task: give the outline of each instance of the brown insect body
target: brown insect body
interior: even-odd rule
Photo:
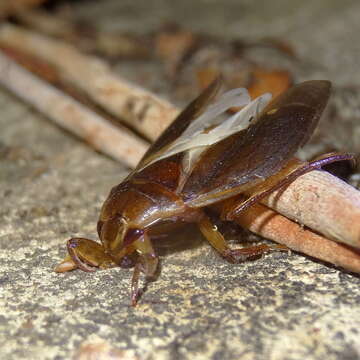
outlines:
[[[331,84],[327,81],[308,81],[294,87],[267,105],[253,121],[246,119],[247,126],[207,146],[190,146],[184,151],[178,151],[183,145],[178,140],[191,125],[201,117],[217,93],[220,86],[218,79],[186,108],[146,153],[136,169],[120,184],[114,187],[102,208],[98,225],[98,232],[102,245],[86,239],[74,238],[68,241],[69,256],[58,266],[57,271],[67,271],[77,267],[86,271],[92,271],[97,267],[104,268],[116,265],[127,266],[135,266],[132,284],[132,302],[135,306],[139,295],[138,282],[141,271],[148,278],[154,277],[159,261],[151,243],[152,229],[164,222],[187,222],[198,223],[200,229],[212,246],[231,262],[239,262],[263,253],[271,249],[265,245],[242,249],[229,249],[222,236],[213,226],[203,210],[204,207],[240,194],[245,194],[249,197],[244,203],[238,204],[223,214],[223,218],[230,219],[274,190],[288,183],[301,174],[330,162],[351,159],[351,154],[326,156],[312,163],[303,163],[299,161],[290,161],[299,147],[305,143],[312,133],[328,100]],[[208,124],[203,127],[199,140],[206,131]],[[223,101],[227,100],[224,94]]]
[[[176,183],[169,183],[169,178],[166,173],[159,173],[156,182],[149,180],[147,181],[136,175],[125,182],[113,188],[108,198],[105,202],[103,206],[98,224],[99,237],[102,238],[109,247],[115,242],[114,238],[121,229],[114,231],[112,223],[115,221],[121,227],[125,227],[128,229],[141,229],[145,231],[159,222],[175,221],[194,222],[199,217],[201,213],[200,209],[193,208],[189,208],[185,203],[180,195],[176,193]],[[173,162],[165,160],[161,162],[164,168],[179,167],[179,165]],[[131,235],[131,240],[124,235],[124,242],[129,246],[129,242],[133,242],[135,238]],[[144,170],[140,175],[146,175],[147,171]]]

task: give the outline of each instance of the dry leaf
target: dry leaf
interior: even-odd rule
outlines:
[[[220,75],[220,71],[214,67],[209,67],[207,68],[203,68],[199,69],[196,73],[199,89],[205,89],[216,77]]]
[[[155,52],[158,57],[164,61],[166,67],[166,71],[168,76],[172,77],[176,74],[179,67],[181,63],[184,59],[197,45],[198,39],[192,32],[176,28],[173,29],[162,31],[157,34],[155,38]]]
[[[250,78],[250,83],[246,86],[252,98],[256,98],[264,93],[269,92],[275,97],[277,96],[289,88],[292,84],[292,78],[289,72],[285,70],[268,70],[260,68],[256,68],[256,69],[252,71]]]
[[[268,70],[257,67],[250,71],[248,70],[239,71],[235,73],[224,73],[222,74],[225,80],[226,88],[238,88],[243,87],[247,88],[252,99],[254,99],[267,92],[271,93],[274,98],[291,86],[292,82],[292,77],[288,71],[284,70]],[[196,73],[198,84],[200,89],[204,89],[208,85],[221,73],[220,70],[214,67],[205,68],[198,69]],[[235,112],[239,110],[239,108],[231,108],[230,111]]]

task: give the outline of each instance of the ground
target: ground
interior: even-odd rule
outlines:
[[[75,234],[95,239],[97,217],[102,203],[112,186],[121,181],[130,169],[94,151],[84,143],[58,127],[4,90],[0,90],[1,115],[0,120],[0,242],[2,250],[0,254],[0,343],[2,359],[68,359],[83,356],[93,345],[111,348],[104,359],[263,359],[280,360],[311,359],[360,359],[360,293],[358,276],[295,253],[272,253],[256,261],[234,266],[227,263],[216,254],[192,227],[177,237],[190,239],[192,243],[162,255],[161,275],[157,281],[150,284],[136,309],[130,306],[129,289],[131,271],[119,268],[90,274],[78,271],[58,275],[52,270],[65,254],[65,241]],[[277,1],[268,2],[228,1],[185,1],[177,2],[154,0],[150,2],[105,0],[91,3],[79,2],[76,6],[79,16],[86,20],[90,19],[99,27],[142,33],[153,29],[164,21],[174,20],[194,30],[225,37],[238,36],[251,39],[266,36],[281,37],[292,43],[307,65],[296,66],[296,81],[321,78],[332,80],[335,89],[333,102],[339,103],[345,119],[358,120],[360,78],[358,66],[360,60],[359,21],[360,4],[356,1],[305,1],[299,2]],[[143,62],[129,63],[115,67],[125,77],[137,82],[149,70]],[[342,122],[333,127],[326,126],[327,138],[346,144],[349,133],[341,133]],[[356,139],[351,144],[353,151],[360,151]],[[155,81],[153,91],[166,88]],[[174,100],[171,93],[163,91],[162,95]],[[255,51],[253,57],[260,57],[265,53]]]

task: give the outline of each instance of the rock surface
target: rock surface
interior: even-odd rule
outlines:
[[[97,352],[99,359],[263,359],[280,360],[311,359],[360,359],[360,300],[359,277],[297,254],[272,253],[259,260],[236,266],[223,262],[192,227],[181,237],[193,239],[191,245],[163,255],[161,277],[150,285],[136,308],[129,307],[129,285],[131,270],[115,269],[89,274],[78,271],[58,275],[52,270],[65,254],[65,240],[75,234],[95,238],[96,222],[100,207],[110,188],[125,176],[128,169],[94,151],[83,143],[54,125],[11,95],[1,89],[0,100],[2,112],[0,119],[0,245],[0,343],[2,359],[88,359]],[[76,9],[84,20],[91,20],[98,26],[145,33],[167,20],[175,20],[195,30],[227,37],[232,36],[253,37],[276,36],[289,40],[303,58],[313,65],[297,68],[297,80],[323,78],[332,80],[336,88],[334,100],[344,112],[344,127],[352,133],[359,118],[360,61],[359,20],[360,5],[358,1],[314,1],[291,2],[283,0],[268,2],[229,1],[168,2],[157,0],[147,2],[106,0],[101,2],[79,2]],[[135,81],[149,70],[140,63],[117,66],[122,74]],[[346,143],[349,132],[341,133],[341,123],[332,128],[324,126],[328,136],[339,148]],[[352,85],[352,104],[348,104],[347,86]],[[359,143],[351,144],[353,151],[359,151]]]

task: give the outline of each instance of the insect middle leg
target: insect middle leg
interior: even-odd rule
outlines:
[[[200,230],[205,237],[214,248],[228,261],[232,263],[240,263],[253,258],[263,255],[263,254],[275,249],[282,250],[287,250],[287,248],[282,246],[276,246],[272,247],[265,244],[237,249],[231,249],[227,244],[225,239],[222,235],[213,224],[207,216],[205,216],[199,221],[199,226]]]

